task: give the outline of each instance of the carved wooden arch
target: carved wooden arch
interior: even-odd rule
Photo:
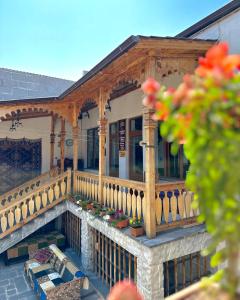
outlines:
[[[84,112],[88,111],[93,108],[97,107],[99,103],[95,99],[91,98],[88,98],[84,99],[81,103],[80,108],[80,112]]]
[[[26,112],[35,113],[33,112],[40,113],[52,113],[57,116],[64,119],[70,123],[72,126],[74,123],[75,117],[74,113],[76,109],[76,105],[71,103],[63,103],[57,102],[55,103],[46,103],[48,104],[41,103],[43,104],[37,103],[39,104],[33,103],[27,103],[12,105],[8,105],[0,106],[0,120],[5,120],[6,118],[10,118],[14,116],[17,112],[22,113]]]
[[[138,81],[139,80],[129,79],[124,78],[119,80],[118,81],[113,87],[110,93],[109,94],[109,100],[119,97],[136,89],[140,87],[141,83],[140,85]]]

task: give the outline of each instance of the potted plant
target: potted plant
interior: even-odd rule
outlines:
[[[133,219],[130,219],[129,223],[130,227],[130,232],[132,236],[137,237],[143,235],[144,235],[143,221],[140,217],[140,219],[135,218],[131,218]]]
[[[123,214],[123,211],[122,210],[118,210],[114,213],[116,214],[111,215],[109,221],[111,224],[113,226],[120,229],[127,227],[129,225],[129,221],[127,216]]]

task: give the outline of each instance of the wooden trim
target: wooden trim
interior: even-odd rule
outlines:
[[[132,158],[132,139],[130,138],[135,137],[139,137],[143,138],[143,127],[142,130],[136,130],[132,131],[131,128],[131,121],[140,118],[142,118],[142,124],[143,122],[143,115],[139,115],[129,119],[128,122],[128,129],[129,127],[128,134],[128,140],[129,158],[129,179],[132,180],[136,180],[143,181],[143,174],[144,170],[142,170],[142,175],[133,173],[132,167],[133,163]]]
[[[181,227],[191,225],[195,226],[194,225],[198,224],[197,219],[197,217],[192,217],[181,220],[165,224],[157,225],[156,227],[156,231],[158,232],[165,231],[169,229],[171,229],[175,227]]]

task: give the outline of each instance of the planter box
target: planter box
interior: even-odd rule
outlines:
[[[128,227],[129,223],[129,220],[127,219],[123,220],[122,220],[118,222],[117,221],[116,227],[121,229],[122,228]]]
[[[130,230],[132,236],[136,237],[144,235],[145,232],[143,227],[131,227]]]

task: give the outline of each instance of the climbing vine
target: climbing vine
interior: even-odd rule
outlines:
[[[199,207],[201,213],[199,217],[199,222],[205,222],[207,230],[212,236],[211,244],[204,254],[212,253],[211,266],[215,267],[227,260],[228,264],[225,271],[218,271],[212,278],[221,282],[235,300],[239,280],[238,271],[240,260],[240,140],[240,55],[229,55],[227,43],[221,43],[212,47],[207,53],[205,57],[199,59],[199,64],[193,75],[185,75],[181,84],[176,89],[160,86],[153,78],[149,78],[142,87],[146,95],[143,102],[147,106],[155,110],[154,119],[163,121],[160,129],[162,134],[169,142],[173,142],[172,152],[177,153],[180,144],[184,144],[184,152],[190,163],[190,167],[186,181],[186,186],[195,193],[194,207]],[[221,250],[215,251],[221,243],[225,243]]]

